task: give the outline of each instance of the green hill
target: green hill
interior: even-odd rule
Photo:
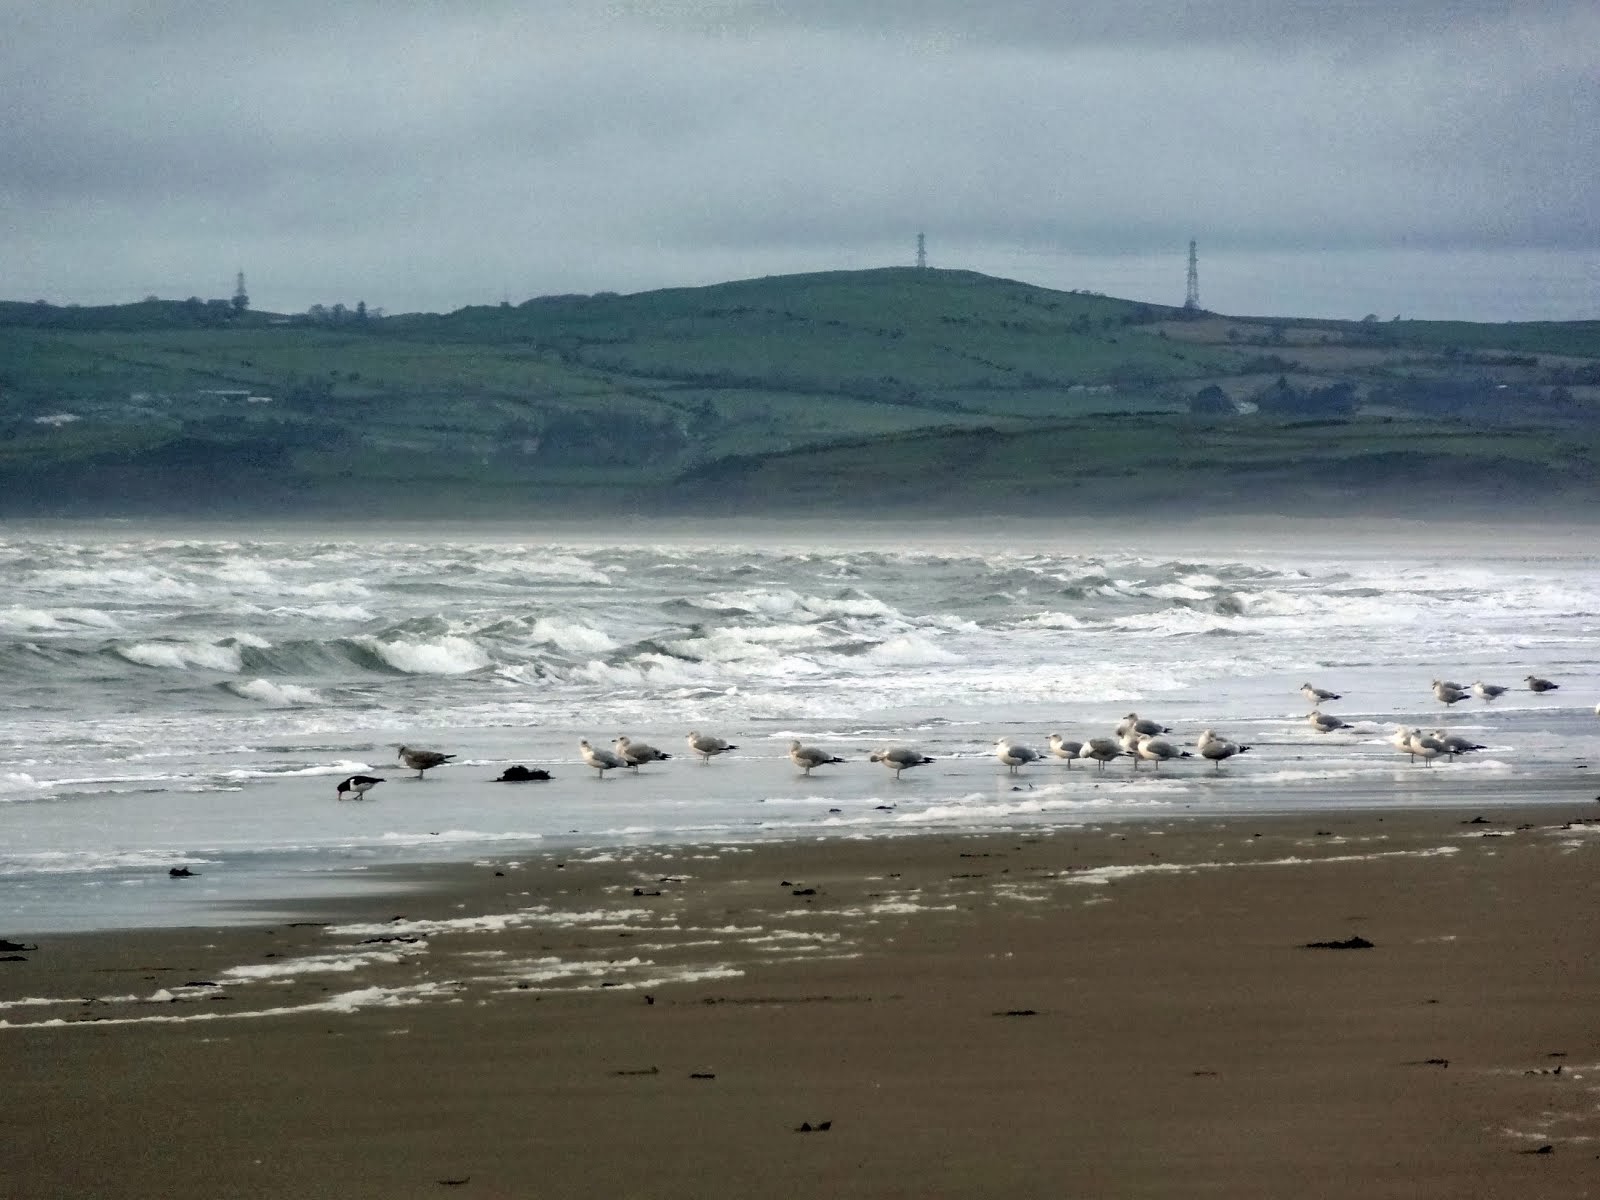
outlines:
[[[1600,397],[1600,322],[1503,325],[1231,319],[945,270],[889,269],[769,278],[629,295],[560,296],[448,313],[380,317],[335,309],[290,318],[191,299],[89,309],[0,302],[0,515],[188,512],[455,515],[665,507],[682,510],[1010,510],[1165,504],[1176,498],[1212,507],[1311,507],[1337,495],[1389,508],[1439,495],[1422,483],[1477,471],[1476,500],[1527,503],[1592,495]]]

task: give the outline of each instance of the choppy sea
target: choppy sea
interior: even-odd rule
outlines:
[[[256,919],[297,898],[362,889],[388,864],[532,850],[1067,825],[1138,816],[1595,800],[1600,752],[1600,563],[1590,530],[1452,527],[1356,520],[1162,529],[1015,521],[960,528],[647,524],[534,531],[532,527],[182,529],[122,523],[0,527],[0,934]],[[1001,734],[1042,750],[1051,731],[1075,738],[1106,732],[1130,710],[1165,722],[1187,747],[1205,727],[1252,747],[1217,771],[1197,757],[1155,769],[1044,762],[1010,776],[992,755]],[[580,737],[608,747],[620,733],[673,753],[673,760],[600,778],[577,758]],[[1393,749],[1398,724],[1464,733],[1486,749],[1424,768]],[[1443,706],[1429,691],[1435,677],[1510,686],[1500,700]],[[937,760],[896,780],[866,755],[887,744],[913,745]],[[1319,735],[1306,722],[1305,681],[1342,693],[1325,707],[1353,728]],[[803,778],[785,755],[794,737],[848,759]],[[420,780],[395,762],[401,742],[457,756]],[[690,729],[716,733],[739,748],[701,766],[683,744]],[[338,802],[334,785],[355,772],[386,778],[365,800]],[[548,783],[492,783],[512,763],[549,770]],[[1524,688],[1530,673],[1561,685],[1545,695]]]

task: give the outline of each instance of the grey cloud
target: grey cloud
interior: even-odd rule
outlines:
[[[1005,4],[896,0],[781,5],[709,0],[589,8],[551,3],[131,3],[33,7],[0,50],[0,202],[7,214],[0,250],[30,293],[116,279],[135,294],[250,263],[256,295],[331,300],[353,280],[384,306],[445,307],[505,291],[623,289],[902,258],[916,228],[975,254],[1145,256],[1172,252],[1194,236],[1229,254],[1409,247],[1600,249],[1595,187],[1600,153],[1600,13],[1566,4],[1421,3]]]

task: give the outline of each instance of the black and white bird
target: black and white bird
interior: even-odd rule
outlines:
[[[641,764],[657,761],[668,760],[673,756],[645,743],[631,741],[627,736],[619,736],[614,740],[613,747],[615,753],[621,757],[626,765],[636,773]]]
[[[1308,682],[1301,684],[1300,691],[1314,706],[1320,706],[1321,703],[1342,698],[1341,694],[1325,689],[1317,687]]]
[[[1543,693],[1559,689],[1560,685],[1546,679],[1529,674],[1525,679],[1528,689],[1536,693]]]
[[[1038,761],[1042,756],[1031,748],[1013,743],[1009,737],[1000,737],[995,744],[995,754],[1000,763],[1007,767],[1009,774],[1015,775],[1019,773],[1019,768],[1031,762]]]
[[[342,801],[349,799],[361,799],[376,785],[385,781],[382,777],[376,777],[360,774],[347,777],[337,785],[337,799]]]
[[[1487,703],[1491,702],[1508,691],[1507,687],[1499,685],[1485,683],[1481,681],[1475,681],[1472,686],[1472,693]]]
[[[687,742],[691,750],[701,758],[702,765],[708,763],[713,756],[738,748],[738,747],[717,736],[691,731],[687,736]]]
[[[1215,769],[1220,770],[1221,761],[1247,751],[1251,747],[1238,744],[1221,737],[1212,729],[1205,729],[1196,742],[1196,746],[1201,756],[1213,762]]]
[[[898,780],[902,771],[913,767],[933,763],[934,759],[924,755],[918,750],[906,747],[892,747],[873,752],[869,757],[869,761],[882,763],[885,767],[893,771]]]
[[[411,748],[405,745],[399,745],[398,750],[400,761],[409,768],[417,770],[419,779],[423,777],[424,772],[452,760],[457,755],[428,750]]]
[[[1435,680],[1432,686],[1432,692],[1435,698],[1448,706],[1467,699],[1471,695],[1469,691],[1449,681]]]
[[[808,776],[813,768],[824,765],[841,763],[845,760],[818,748],[804,745],[799,740],[790,740],[788,755],[793,763],[802,770],[803,774]]]
[[[622,756],[604,748],[593,747],[586,738],[579,742],[580,753],[585,763],[597,770],[597,777],[603,779],[606,771],[627,765]]]

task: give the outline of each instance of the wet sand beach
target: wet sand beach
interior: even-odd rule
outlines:
[[[1042,831],[543,854],[398,871],[394,893],[333,901],[274,925],[29,937],[0,964],[5,1196],[673,1197],[856,1196],[1578,1197],[1600,1193],[1600,810],[1593,805],[1164,820]]]

